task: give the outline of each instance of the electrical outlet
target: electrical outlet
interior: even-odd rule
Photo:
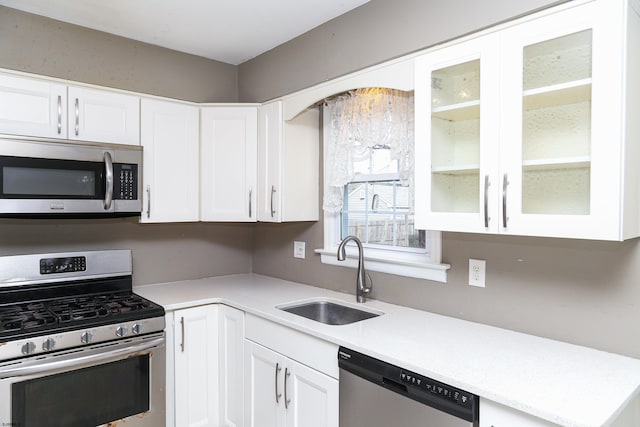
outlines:
[[[485,287],[486,261],[484,260],[469,259],[469,285],[474,286],[481,287]]]
[[[304,259],[305,257],[306,245],[304,241],[294,241],[294,255],[293,253],[294,258],[299,258]]]

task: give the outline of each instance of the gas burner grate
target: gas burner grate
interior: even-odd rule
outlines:
[[[46,309],[43,303],[29,303],[25,304],[14,305],[7,307],[0,307],[0,333],[6,332],[25,331],[45,326],[58,324],[57,318]]]
[[[146,310],[155,310],[156,305],[135,294],[127,293],[123,294],[114,294],[79,296],[48,301],[42,301],[14,304],[7,306],[0,306],[0,335],[23,332],[27,333],[31,331],[49,329],[97,321],[118,322],[120,317],[136,312],[140,313]]]

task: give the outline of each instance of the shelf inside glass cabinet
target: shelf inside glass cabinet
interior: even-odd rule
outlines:
[[[525,111],[579,103],[591,101],[591,78],[590,78],[533,89],[523,91],[523,106]]]

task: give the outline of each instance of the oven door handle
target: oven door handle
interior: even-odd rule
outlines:
[[[16,377],[25,376],[55,371],[87,365],[112,361],[121,359],[125,356],[132,356],[156,347],[161,347],[165,345],[165,335],[133,345],[129,342],[120,344],[114,348],[108,349],[104,346],[100,346],[86,351],[78,350],[62,355],[57,355],[51,358],[53,360],[41,359],[29,360],[15,366],[7,369],[0,367],[0,378]]]

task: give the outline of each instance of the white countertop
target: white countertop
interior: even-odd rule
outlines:
[[[385,315],[348,325],[336,326],[326,325],[274,308],[279,305],[300,300],[319,297],[339,300],[355,305],[355,296],[259,275],[245,274],[204,279],[137,286],[135,292],[171,310],[212,303],[223,303],[312,335],[369,355],[546,420],[566,426],[607,426],[640,391],[640,360],[471,322],[368,299],[362,308],[382,311]]]

